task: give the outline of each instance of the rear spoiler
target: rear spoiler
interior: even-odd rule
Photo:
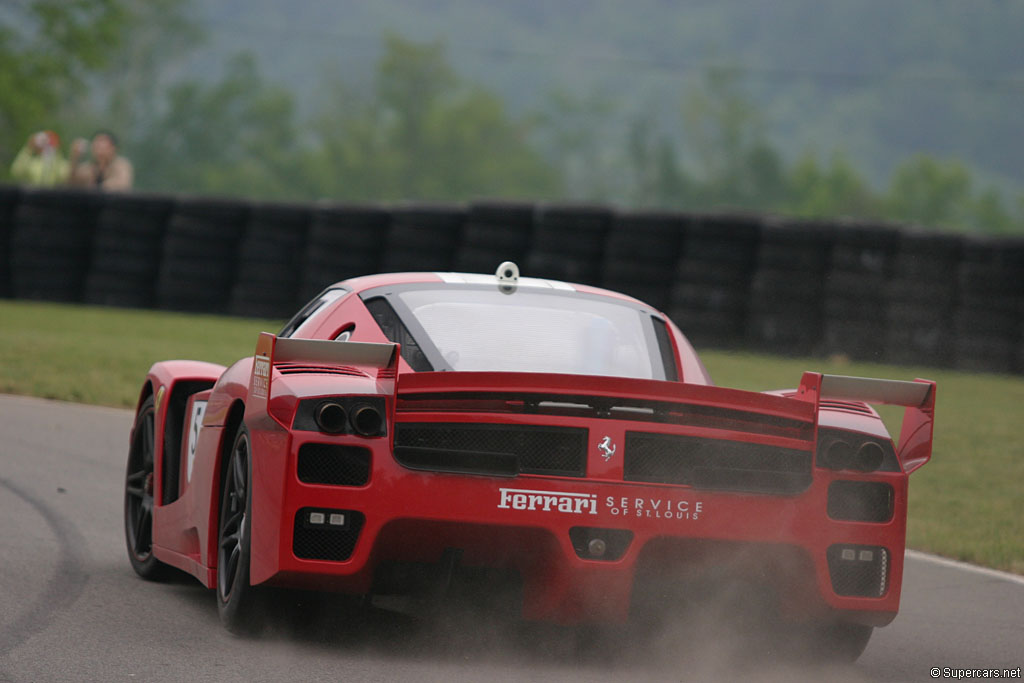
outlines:
[[[397,408],[398,412],[436,411],[545,413],[555,415],[585,413],[604,418],[682,424],[692,427],[695,434],[712,438],[734,438],[737,433],[757,434],[763,440],[784,447],[813,450],[815,438],[815,406],[808,402],[758,392],[659,380],[546,373],[462,371],[405,373],[400,376],[397,389]]]
[[[322,340],[278,338],[275,334],[263,332],[259,337],[254,357],[249,387],[249,400],[266,401],[270,393],[273,366],[282,363],[297,363],[320,364],[330,366],[352,366],[375,369],[377,380],[394,382],[397,370],[398,345],[391,343],[374,343]],[[393,389],[393,383],[386,391],[390,393]]]
[[[805,372],[802,378],[796,398],[816,403],[816,414],[822,399],[851,400],[874,404],[904,406],[905,410],[898,445],[897,456],[908,474],[925,464],[931,458],[936,387],[935,381],[920,379],[908,381],[866,378]]]
[[[260,342],[267,338],[273,342],[270,352],[271,364],[290,362],[295,363],[322,363],[330,365],[340,365],[344,364],[382,369],[391,365],[395,357],[396,344],[322,340],[278,338],[270,333],[261,333]],[[261,355],[260,343],[257,348],[257,356]]]

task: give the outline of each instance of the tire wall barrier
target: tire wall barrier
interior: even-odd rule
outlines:
[[[985,238],[850,221],[815,221],[749,214],[700,214],[617,210],[595,205],[498,202],[380,205],[330,203],[291,204],[149,194],[103,194],[65,189],[45,190],[0,185],[0,297],[214,313],[285,319],[330,283],[360,275],[403,270],[493,272],[502,260],[517,261],[524,276],[553,278],[601,286],[636,296],[668,314],[698,347],[737,348],[795,355],[845,355],[856,359],[1024,374],[1024,238]]]

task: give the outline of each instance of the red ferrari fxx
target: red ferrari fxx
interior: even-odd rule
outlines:
[[[125,490],[125,523],[129,560],[140,576],[156,579],[172,565],[216,591],[221,618],[232,632],[258,629],[264,591],[275,588],[324,590],[363,596],[412,590],[431,577],[454,589],[453,576],[483,572],[489,587],[499,575],[515,582],[522,617],[565,624],[623,622],[644,603],[662,605],[681,597],[693,577],[740,577],[764,590],[779,614],[796,623],[813,624],[822,646],[856,658],[875,627],[889,623],[898,611],[903,567],[908,475],[931,458],[935,384],[925,380],[908,382],[805,373],[794,390],[760,393],[715,387],[686,337],[665,315],[630,297],[588,286],[520,277],[514,264],[505,263],[494,276],[444,273],[389,274],[357,278],[331,286],[302,309],[278,334],[260,334],[254,354],[227,368],[199,361],[156,362],[142,387],[130,441]],[[896,446],[872,403],[907,407]]]

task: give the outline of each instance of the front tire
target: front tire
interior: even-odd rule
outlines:
[[[223,476],[218,538],[217,581],[218,613],[227,630],[238,635],[254,635],[262,630],[265,618],[264,591],[250,583],[251,518],[252,499],[251,486],[251,444],[248,430],[243,423],[238,430]]]
[[[126,541],[130,563],[137,574],[146,580],[164,580],[170,573],[170,567],[157,559],[153,553],[152,542],[154,502],[155,460],[155,401],[151,395],[144,401],[137,414],[132,433],[125,480],[124,518]]]

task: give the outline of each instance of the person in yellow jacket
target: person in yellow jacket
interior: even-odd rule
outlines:
[[[66,182],[70,172],[70,165],[60,152],[59,137],[52,131],[39,131],[31,135],[12,163],[11,176],[16,182],[39,186],[52,186]]]

